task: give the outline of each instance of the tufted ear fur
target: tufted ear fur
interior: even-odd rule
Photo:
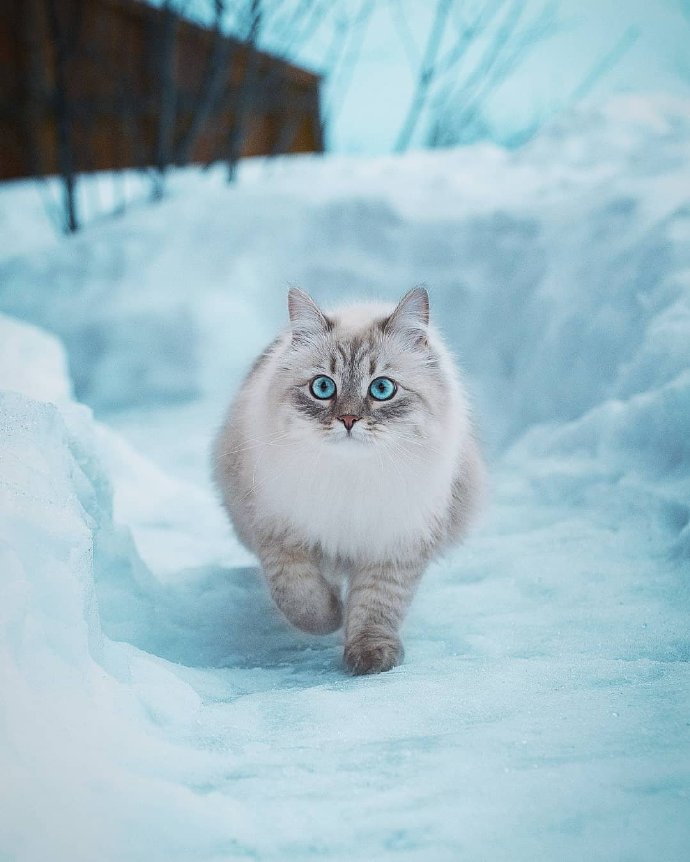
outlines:
[[[429,322],[429,298],[427,290],[423,287],[417,286],[406,294],[400,301],[395,310],[382,324],[383,330],[388,333],[396,332],[411,339],[416,346],[424,346],[427,342],[427,334],[426,329]]]
[[[308,341],[321,334],[328,332],[332,327],[332,322],[323,314],[309,294],[296,287],[291,287],[288,293],[288,309],[293,335],[293,342],[303,342]]]

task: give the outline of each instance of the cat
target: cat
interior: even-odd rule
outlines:
[[[238,538],[258,557],[275,604],[295,627],[318,635],[334,632],[344,624],[344,662],[354,675],[388,671],[403,659],[399,628],[427,564],[441,551],[464,537],[482,498],[484,470],[462,384],[451,355],[429,321],[429,298],[426,289],[416,286],[393,309],[375,304],[352,305],[325,314],[308,294],[294,287],[288,293],[289,327],[257,358],[234,401],[213,447],[214,477]]]

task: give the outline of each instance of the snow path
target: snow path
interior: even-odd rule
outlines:
[[[690,837],[690,677],[687,602],[678,602],[678,585],[687,573],[686,561],[671,562],[661,548],[669,536],[645,516],[635,517],[621,501],[627,489],[605,487],[594,501],[544,501],[544,481],[501,461],[494,470],[497,493],[489,520],[466,548],[429,570],[405,627],[406,665],[374,680],[343,677],[338,638],[314,639],[289,632],[273,611],[260,581],[247,572],[210,567],[158,597],[155,633],[146,625],[136,644],[185,667],[174,669],[203,699],[190,739],[225,753],[228,762],[203,783],[203,792],[255,800],[270,822],[269,837],[252,839],[236,851],[259,858],[412,859],[581,859],[682,860]]]
[[[137,645],[185,667],[174,671],[200,694],[203,702],[185,741],[222,752],[211,775],[199,782],[204,793],[257,801],[259,821],[270,818],[269,836],[251,838],[237,851],[264,858],[337,858],[486,859],[581,858],[585,852],[593,859],[683,859],[687,845],[690,690],[686,609],[670,602],[682,569],[650,558],[650,538],[637,524],[623,530],[597,510],[540,504],[521,478],[500,469],[495,480],[502,491],[489,524],[464,552],[429,571],[406,626],[407,664],[382,678],[355,680],[342,676],[337,639],[315,640],[289,632],[272,610],[260,583],[246,572],[207,568],[193,587],[186,582],[158,597],[155,631],[146,626]]]
[[[515,157],[484,149],[366,162],[298,160],[273,170],[250,167],[234,192],[184,176],[190,194],[40,253],[0,260],[0,308],[58,332],[67,344],[77,394],[94,405],[105,426],[72,402],[57,342],[0,315],[0,568],[5,588],[0,619],[0,668],[5,702],[0,713],[0,857],[25,862],[289,859],[531,862],[538,859],[684,862],[690,842],[690,249],[690,108],[632,102],[586,124],[579,119]],[[405,665],[375,678],[350,678],[341,670],[339,637],[314,638],[291,631],[271,606],[252,560],[233,540],[207,481],[207,450],[223,406],[252,356],[283,319],[285,270],[325,298],[376,288],[391,298],[425,273],[442,326],[470,370],[491,458],[493,499],[484,524],[464,547],[429,569],[405,625]],[[45,304],[44,279],[54,288],[53,302]]]

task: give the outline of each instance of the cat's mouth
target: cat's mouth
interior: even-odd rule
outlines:
[[[367,444],[371,442],[370,435],[364,431],[356,428],[349,431],[342,429],[337,429],[333,428],[328,435],[328,439],[334,443],[341,443],[347,445]]]

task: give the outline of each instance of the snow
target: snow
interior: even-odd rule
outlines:
[[[579,111],[517,153],[486,146],[396,159],[298,158],[243,164],[238,187],[226,188],[220,174],[180,173],[161,207],[141,207],[60,242],[26,234],[0,256],[0,687],[0,858],[34,860],[349,860],[685,860],[690,834],[690,639],[688,630],[690,526],[690,104],[662,98],[625,97],[592,112]],[[468,543],[429,570],[405,625],[406,664],[381,677],[356,679],[342,672],[338,637],[314,638],[290,630],[272,607],[250,556],[235,542],[208,482],[208,446],[225,404],[254,355],[284,321],[286,284],[297,281],[325,303],[353,294],[393,299],[418,280],[428,282],[437,318],[467,369],[491,465],[493,498],[482,527]],[[0,224],[32,221],[13,186],[0,191]]]
[[[71,382],[68,375],[67,357],[60,341],[56,338],[29,324],[21,322],[0,314],[0,330],[2,337],[0,344],[0,390],[8,390],[22,393],[37,400],[50,401],[61,403],[71,400],[72,394]]]

